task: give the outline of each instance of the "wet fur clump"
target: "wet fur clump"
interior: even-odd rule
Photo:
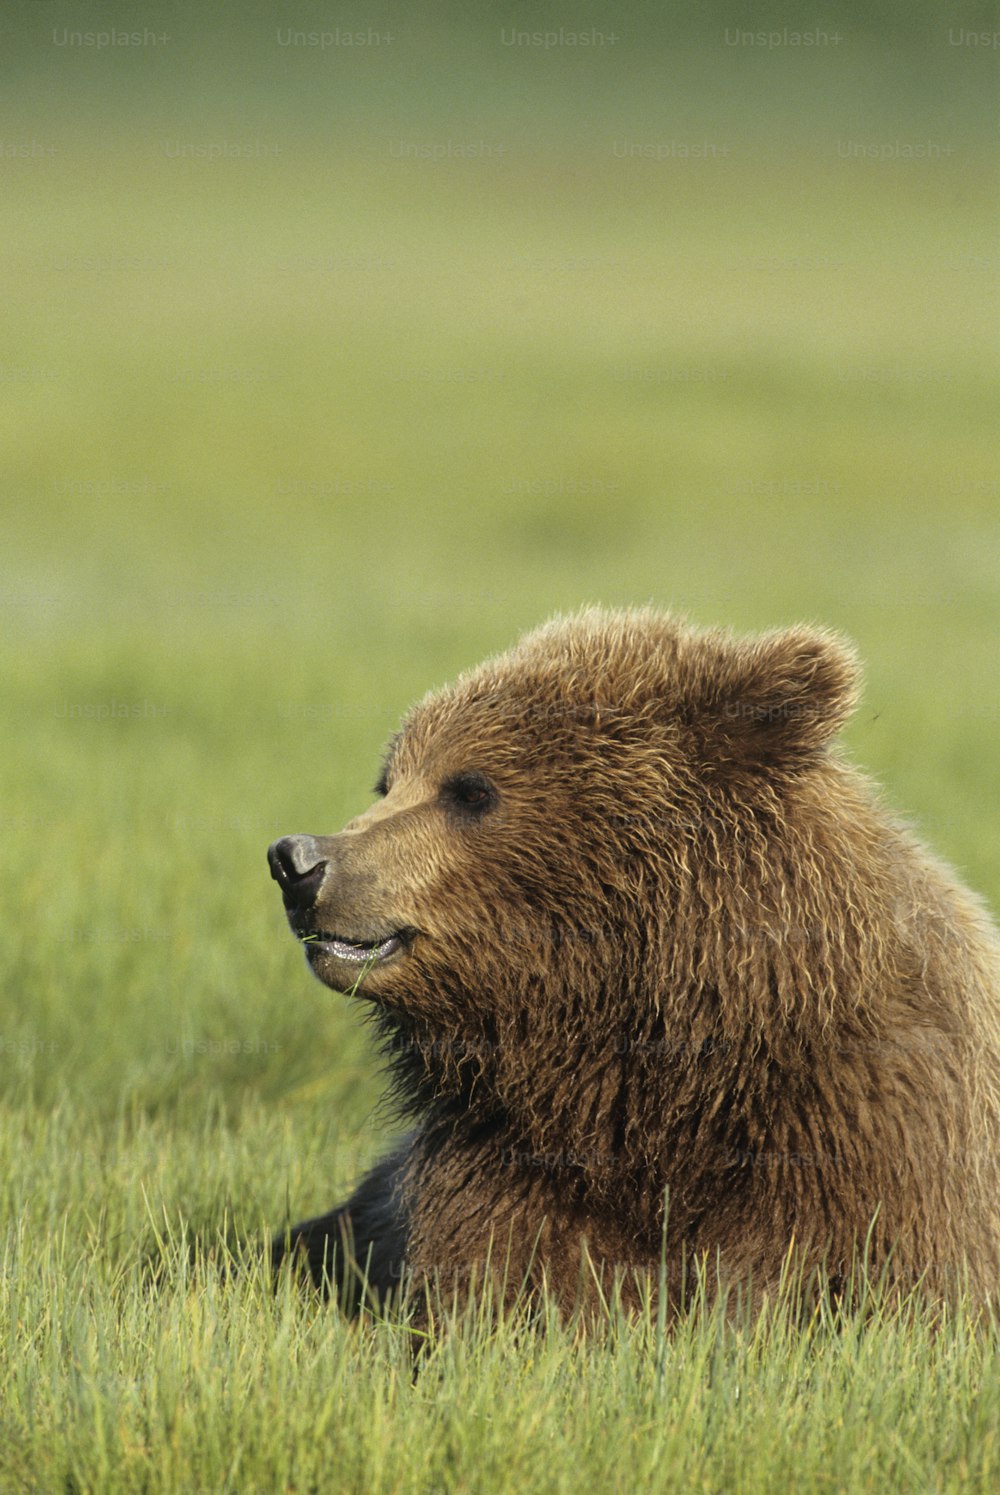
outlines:
[[[694,1264],[708,1263],[715,1280],[773,1289],[787,1259],[846,1283],[859,1249],[892,1286],[949,1296],[960,1283],[987,1300],[1000,1284],[1000,942],[983,906],[880,803],[871,785],[831,745],[857,699],[858,667],[850,646],[826,632],[800,627],[746,639],[647,610],[589,611],[553,621],[413,708],[389,748],[376,804],[334,837],[304,839],[317,894],[308,908],[288,907],[293,926],[374,942],[398,931],[397,949],[356,983],[380,1034],[397,1102],[413,1130],[339,1209],[287,1231],[274,1248],[277,1260],[294,1244],[352,1308],[363,1299],[356,1267],[374,1297],[435,1283],[466,1293],[487,1274],[508,1294],[545,1283],[566,1311],[598,1302],[609,1283],[637,1303],[653,1278],[678,1307]],[[308,956],[316,975],[338,989],[350,989],[347,971],[320,941]]]

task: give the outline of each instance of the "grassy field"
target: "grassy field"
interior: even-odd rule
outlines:
[[[276,834],[333,830],[367,802],[383,741],[411,700],[555,611],[590,602],[650,602],[744,629],[815,619],[851,634],[866,660],[867,690],[846,745],[994,908],[1000,900],[996,797],[998,563],[992,227],[987,56],[929,31],[911,48],[847,34],[840,51],[728,46],[711,27],[644,40],[639,9],[614,48],[507,46],[486,21],[474,33],[398,23],[367,49],[281,44],[262,8],[211,34],[177,5],[164,43],[111,47],[55,41],[49,7],[25,7],[14,27],[2,165],[6,343],[0,366],[5,497],[0,575],[4,920],[0,1005],[0,1491],[238,1492],[833,1491],[994,1491],[1000,1481],[1000,1360],[996,1338],[957,1319],[934,1336],[919,1308],[844,1329],[794,1329],[781,1311],[754,1327],[696,1315],[667,1340],[643,1324],[582,1345],[560,1327],[531,1338],[458,1326],[413,1382],[399,1325],[348,1326],[286,1284],[274,1295],[251,1251],[284,1218],[329,1206],[386,1143],[376,1062],[357,1011],[309,979],[263,858]],[[233,1250],[248,1262],[234,1281],[217,1270]],[[340,27],[383,29],[383,19],[343,14]],[[331,25],[308,6],[289,25]]]

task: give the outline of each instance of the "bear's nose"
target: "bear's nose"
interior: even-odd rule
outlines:
[[[268,848],[268,858],[271,874],[281,888],[286,909],[301,911],[311,906],[319,890],[328,864],[315,838],[309,835],[294,835],[281,838]]]

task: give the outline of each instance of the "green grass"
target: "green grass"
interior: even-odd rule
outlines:
[[[0,1473],[5,1488],[25,1490],[401,1491],[642,1490],[992,1490],[1000,1470],[996,1409],[1000,1378],[996,1348],[961,1315],[935,1330],[916,1304],[843,1325],[795,1322],[783,1305],[752,1323],[700,1309],[665,1337],[648,1318],[581,1339],[552,1319],[542,1332],[517,1332],[516,1321],[490,1334],[474,1311],[425,1354],[415,1379],[405,1327],[392,1322],[351,1326],[304,1298],[286,1274],[276,1290],[249,1255],[234,1280],[218,1270],[232,1260],[225,1246],[150,1199],[166,1190],[188,1199],[207,1183],[254,1197],[261,1154],[290,1163],[294,1139],[259,1111],[242,1116],[240,1133],[214,1122],[185,1137],[178,1156],[175,1131],[155,1121],[89,1135],[67,1115],[56,1115],[28,1148],[27,1169],[45,1174],[53,1147],[79,1149],[77,1178],[60,1201],[64,1229],[32,1241],[31,1206],[10,1248],[1,1307],[9,1346]],[[136,1176],[136,1151],[163,1165]],[[215,1228],[237,1228],[240,1211]]]
[[[697,1314],[664,1342],[649,1324],[581,1343],[564,1327],[528,1337],[458,1324],[411,1379],[405,1330],[391,1323],[350,1327],[285,1282],[273,1294],[251,1249],[287,1219],[329,1207],[387,1143],[376,1063],[357,1009],[310,980],[263,859],[277,834],[334,830],[367,802],[383,742],[410,701],[556,611],[591,601],[658,604],[744,629],[815,619],[851,634],[867,664],[867,692],[846,744],[942,854],[997,906],[995,633],[1000,609],[990,268],[996,268],[983,125],[987,59],[947,46],[806,59],[728,54],[688,16],[683,56],[663,37],[644,47],[638,9],[619,60],[502,53],[491,30],[446,35],[412,26],[382,59],[276,52],[265,29],[229,49],[177,7],[173,52],[130,59],[48,47],[33,8],[15,26],[10,138],[54,145],[43,158],[5,159],[4,539],[0,583],[0,858],[8,913],[0,933],[0,1491],[390,1491],[993,1491],[1000,1477],[998,1341],[959,1317],[935,1333],[918,1307],[843,1327],[795,1327],[781,1308],[757,1327]],[[392,140],[503,140],[502,162],[414,163],[392,157]],[[954,147],[942,160],[875,163],[837,158],[841,138],[939,140]],[[689,164],[615,160],[614,140],[728,141],[730,156]],[[163,141],[226,139],[277,144],[274,158],[223,162],[170,159]],[[113,701],[140,709],[101,719]]]

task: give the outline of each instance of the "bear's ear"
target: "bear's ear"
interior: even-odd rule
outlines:
[[[706,763],[720,769],[730,765],[760,770],[805,767],[819,755],[853,709],[859,692],[860,668],[852,647],[833,635],[805,628],[795,628],[766,634],[752,640],[724,640],[717,651],[710,649],[696,672],[688,719],[699,741],[699,750]]]

